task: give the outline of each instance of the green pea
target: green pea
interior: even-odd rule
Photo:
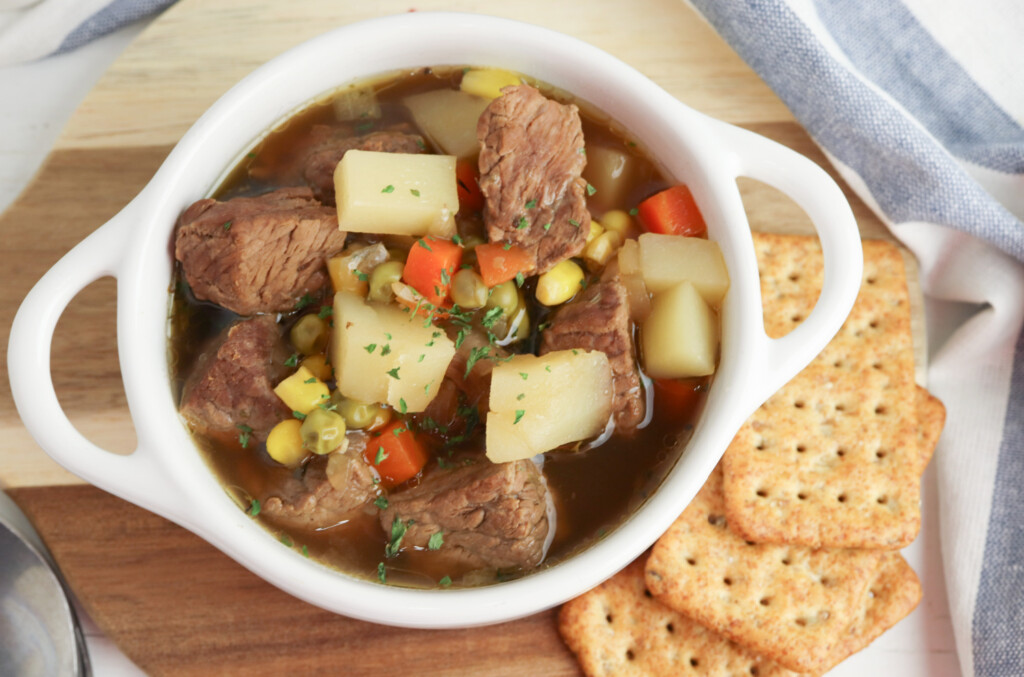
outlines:
[[[345,419],[338,413],[315,407],[304,419],[300,428],[303,445],[307,450],[319,455],[327,454],[341,447],[347,447],[346,428]]]
[[[370,275],[368,300],[384,303],[389,302],[394,296],[392,287],[393,283],[400,281],[404,270],[404,264],[399,261],[388,261],[374,268]]]
[[[364,403],[353,399],[343,398],[338,401],[338,411],[344,419],[350,429],[375,429],[381,427],[390,421],[391,415],[389,410],[375,403]]]
[[[292,343],[298,351],[304,355],[311,355],[322,351],[328,339],[328,326],[326,320],[321,318],[316,314],[307,314],[300,318],[291,328],[289,336]]]
[[[502,313],[505,318],[511,318],[514,314],[519,305],[518,291],[514,282],[510,280],[491,288],[486,304],[488,308],[498,307],[502,309]]]
[[[482,308],[488,301],[488,290],[480,275],[473,270],[463,269],[455,273],[452,279],[451,296],[453,301],[462,308],[471,309]]]

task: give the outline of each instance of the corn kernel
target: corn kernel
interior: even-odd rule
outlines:
[[[305,366],[300,366],[295,373],[281,381],[273,390],[289,409],[305,414],[320,404],[329,401],[329,388],[320,380]]]
[[[297,467],[310,453],[303,447],[301,431],[301,421],[294,419],[287,419],[275,425],[268,435],[266,446],[268,454],[277,462],[288,467]]]
[[[591,243],[594,239],[601,235],[605,230],[605,229],[601,224],[594,220],[590,220],[590,228],[586,240],[587,244]]]
[[[465,92],[488,99],[493,99],[500,96],[502,87],[521,84],[521,78],[516,74],[505,70],[490,68],[469,70],[464,74],[459,88]]]
[[[329,381],[333,376],[333,369],[324,354],[315,354],[309,356],[302,360],[301,365],[307,369],[318,379],[322,381]]]
[[[601,224],[604,228],[604,230],[617,232],[624,240],[628,238],[635,233],[635,228],[632,217],[626,212],[622,210],[612,210],[605,213],[601,218]]]
[[[571,260],[564,260],[547,272],[539,276],[536,291],[536,297],[539,302],[548,306],[558,305],[567,301],[580,291],[584,277],[584,273],[580,266]]]
[[[368,281],[359,279],[355,272],[348,267],[351,260],[349,256],[340,256],[329,259],[326,263],[334,292],[345,291],[349,291],[361,296],[365,296],[368,290]]]
[[[589,266],[600,267],[605,265],[622,244],[622,238],[616,231],[606,231],[593,240],[584,250],[584,259],[587,261]]]

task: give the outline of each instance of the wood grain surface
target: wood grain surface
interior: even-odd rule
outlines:
[[[686,4],[678,0],[599,0],[488,2],[482,0],[354,3],[323,0],[284,3],[267,0],[181,0],[136,39],[83,102],[32,184],[0,218],[0,341],[6,345],[12,318],[31,285],[69,249],[117,212],[143,187],[177,140],[207,106],[250,70],[306,38],[360,19],[415,10],[473,11],[509,17],[554,28],[593,43],[636,67],[691,107],[783,142],[832,171],[824,157],[770,90]],[[471,674],[576,674],[576,666],[556,635],[552,612],[493,628],[439,632],[406,631],[358,622],[321,611],[271,587],[186,530],[82,483],[50,460],[25,431],[15,412],[4,361],[0,366],[0,483],[34,520],[88,612],[140,667],[152,674],[301,674],[317,670],[341,674],[393,674],[399,665],[412,674]],[[62,404],[81,433],[105,449],[129,454],[136,441],[120,381],[115,342],[115,287],[110,279],[91,285],[72,302],[59,323],[52,349],[54,381]],[[753,228],[803,232],[810,227],[802,211],[785,196],[755,181],[739,181]],[[890,237],[874,215],[841,182],[865,237]],[[920,292],[914,287],[918,365],[925,364]]]

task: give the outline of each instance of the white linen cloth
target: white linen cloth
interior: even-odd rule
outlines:
[[[46,56],[71,50],[125,25],[162,10],[175,0],[0,0],[0,67],[32,61]]]
[[[933,299],[981,304],[929,361],[929,389],[946,404],[948,419],[934,461],[938,466],[942,549],[959,660],[965,676],[1024,676],[1024,301],[1024,2],[1009,0],[690,0],[697,10],[783,100],[851,186],[920,260],[924,293]]]

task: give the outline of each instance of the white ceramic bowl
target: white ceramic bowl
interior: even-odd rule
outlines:
[[[861,276],[860,240],[854,218],[839,188],[817,165],[780,145],[690,110],[634,69],[590,45],[546,29],[502,19],[465,14],[413,13],[352,24],[311,40],[268,62],[226,93],[187,132],[143,191],[125,208],[66,255],[40,280],[21,306],[11,331],[8,360],[13,395],[23,422],[45,451],[77,476],[193,531],[266,580],[314,605],[357,618],[400,626],[438,628],[479,625],[513,619],[557,605],[610,577],[654,542],[692,499],[747,416],[816,355],[840,327],[855,299]],[[581,554],[521,579],[476,589],[415,590],[390,587],[340,574],[285,547],[235,505],[204,462],[175,411],[168,370],[168,289],[173,270],[169,247],[176,218],[186,206],[209,193],[223,174],[270,128],[309,101],[349,81],[388,71],[443,64],[494,65],[530,74],[598,106],[649,148],[671,177],[689,185],[707,221],[709,237],[720,244],[732,281],[721,311],[722,345],[719,371],[689,445],[658,491],[613,533]],[[64,307],[86,284],[106,275],[117,277],[117,343],[128,402],[139,444],[131,456],[117,456],[93,445],[72,426],[58,404],[50,376],[50,347],[53,330]],[[763,328],[757,268],[748,225],[735,181],[738,176],[752,177],[784,191],[803,207],[817,228],[826,258],[824,288],[814,312],[787,337],[771,341]]]

